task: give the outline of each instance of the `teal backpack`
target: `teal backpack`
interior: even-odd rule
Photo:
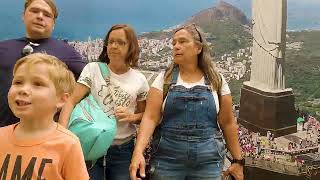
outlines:
[[[82,150],[84,154],[85,160],[96,160],[106,154],[108,149],[112,143],[116,133],[117,127],[116,121],[115,117],[109,117],[107,116],[91,94],[80,101],[74,108],[70,117],[69,122],[68,129],[74,133],[80,140]],[[99,67],[104,79],[109,75],[109,70],[104,63],[98,63]]]

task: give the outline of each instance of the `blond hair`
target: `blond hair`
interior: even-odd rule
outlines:
[[[19,67],[23,64],[26,64],[30,69],[34,64],[43,63],[47,65],[47,67],[48,71],[50,80],[53,82],[56,89],[58,95],[62,95],[63,93],[67,93],[71,94],[73,92],[75,85],[75,79],[73,74],[68,68],[66,64],[57,58],[53,56],[45,54],[39,53],[35,53],[24,57],[18,60],[15,65],[13,70],[13,74],[14,76],[16,72]]]
[[[174,34],[179,31],[183,29],[190,33],[197,44],[201,45],[202,49],[200,53],[198,55],[198,66],[206,76],[207,76],[210,83],[212,89],[217,91],[219,96],[221,85],[222,83],[221,78],[217,70],[215,63],[214,63],[210,54],[210,50],[207,42],[204,37],[203,33],[199,27],[198,28],[195,24],[191,24],[186,26],[179,28],[175,30]],[[173,63],[168,67],[168,68],[165,74],[164,80],[165,84],[169,84],[171,82],[169,82],[172,76],[172,71],[175,65],[177,64]]]
[[[53,13],[54,17],[55,20],[58,16],[58,10],[54,0],[42,0],[44,1],[49,5]],[[36,0],[25,0],[24,7],[24,12],[25,12],[29,5],[34,1]]]

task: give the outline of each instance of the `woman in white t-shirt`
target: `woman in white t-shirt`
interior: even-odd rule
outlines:
[[[225,154],[224,138],[226,140],[227,146],[234,160],[232,164],[226,172],[226,174],[230,174],[238,180],[243,180],[243,161],[238,140],[238,127],[232,113],[232,100],[229,88],[222,75],[218,73],[211,60],[209,50],[206,42],[202,35],[194,24],[192,24],[176,30],[173,37],[173,52],[174,62],[165,73],[160,73],[152,85],[148,96],[146,109],[141,122],[136,144],[130,167],[130,175],[132,180],[136,180],[138,176],[146,177],[145,170],[145,160],[143,153],[153,132],[154,134],[152,145],[153,151],[151,157],[149,175],[151,179],[162,180],[194,179],[213,180],[221,179],[221,177]]]
[[[117,120],[117,132],[114,140],[106,155],[98,160],[93,167],[88,167],[89,171],[90,179],[95,180],[100,180],[104,179],[113,180],[130,180],[128,169],[134,147],[134,137],[136,130],[134,123],[140,123],[145,107],[147,93],[149,89],[148,83],[144,75],[137,70],[133,69],[137,64],[139,56],[139,47],[137,37],[133,29],[129,26],[125,24],[119,24],[111,27],[106,36],[103,49],[99,57],[99,61],[103,62],[110,69],[110,76],[107,83],[102,76],[99,67],[98,62],[93,62],[86,65],[83,70],[79,78],[74,92],[62,110],[59,121],[63,126],[67,127],[69,117],[74,106],[90,92],[108,116],[115,116]]]

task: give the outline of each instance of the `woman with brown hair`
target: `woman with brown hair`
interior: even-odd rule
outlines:
[[[130,167],[130,173],[131,179],[136,180],[137,176],[145,177],[145,161],[143,153],[151,136],[154,134],[152,145],[154,151],[150,162],[151,166],[151,170],[150,179],[169,180],[201,179],[211,180],[221,179],[222,168],[224,164],[225,151],[224,139],[226,140],[227,146],[234,160],[227,172],[239,180],[243,180],[243,160],[241,156],[240,147],[238,139],[237,125],[232,112],[232,99],[229,87],[222,75],[218,73],[216,68],[212,62],[207,44],[202,34],[194,24],[177,29],[174,34],[172,43],[174,60],[172,64],[165,73],[160,73],[153,83],[148,96],[146,109],[141,122],[136,144]]]
[[[99,66],[97,62],[89,63],[83,70],[79,78],[74,92],[64,107],[61,113],[59,122],[67,128],[70,115],[74,106],[90,92],[108,116],[115,116],[117,120],[117,132],[114,140],[106,155],[98,160],[93,167],[89,167],[90,180],[99,180],[104,179],[104,173],[107,180],[126,180],[130,179],[128,170],[130,163],[131,157],[134,147],[134,137],[136,130],[134,123],[140,122],[145,108],[147,93],[149,89],[148,83],[144,75],[137,70],[133,69],[137,64],[139,56],[139,47],[137,37],[133,29],[129,26],[125,24],[119,24],[111,27],[104,40],[104,47],[99,57],[99,61],[103,62],[110,69],[110,77],[106,79],[103,78],[100,72]]]

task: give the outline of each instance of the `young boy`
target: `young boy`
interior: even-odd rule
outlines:
[[[58,59],[52,56],[38,53],[35,53],[20,59],[14,66],[12,84],[8,94],[8,99],[9,105],[14,114],[20,119],[20,122],[6,127],[0,128],[0,180],[18,179],[27,180],[27,179],[68,180],[88,180],[89,178],[79,140],[76,136],[56,123],[53,119],[54,115],[58,109],[62,107],[70,94],[72,93],[75,83],[74,77],[65,64]]]

